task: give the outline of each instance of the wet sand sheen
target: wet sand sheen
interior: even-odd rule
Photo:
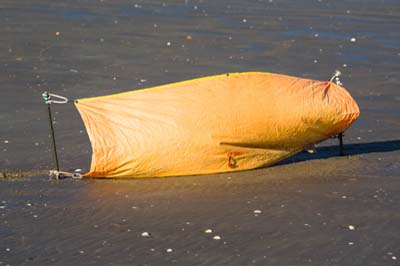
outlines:
[[[78,0],[66,2],[42,1],[33,5],[30,1],[5,1],[0,3],[0,79],[2,86],[0,93],[0,170],[10,173],[20,173],[23,177],[12,175],[0,180],[0,265],[397,265],[400,257],[398,227],[400,154],[399,150],[400,114],[398,90],[399,80],[400,15],[397,1],[349,1],[343,2],[311,1],[184,1],[177,3],[114,1],[87,2]],[[52,166],[47,120],[41,93],[45,90],[67,96],[71,99],[108,94],[226,72],[245,71],[266,71],[326,80],[336,68],[343,72],[342,80],[361,107],[361,117],[346,134],[345,141],[348,156],[338,158],[334,140],[329,141],[314,155],[301,154],[273,167],[229,174],[141,180],[80,180],[49,181],[44,172]],[[63,170],[88,169],[91,150],[82,122],[72,105],[54,106],[56,135]]]

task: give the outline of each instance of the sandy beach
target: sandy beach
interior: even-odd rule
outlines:
[[[103,0],[97,1],[1,0],[0,8],[0,266],[29,265],[290,265],[400,265],[400,95],[398,90],[400,85],[400,7],[398,1],[305,1],[153,1]],[[52,106],[61,169],[89,171],[91,155],[90,143],[81,119],[73,104],[74,99],[116,93],[205,76],[230,72],[253,71],[266,71],[326,81],[337,68],[342,72],[341,80],[360,106],[361,116],[345,134],[345,156],[340,156],[336,139],[323,142],[315,154],[300,153],[272,167],[234,173],[197,176],[122,180],[49,180],[47,173],[53,166],[46,109],[41,94],[46,91],[66,96],[71,100],[69,104]]]

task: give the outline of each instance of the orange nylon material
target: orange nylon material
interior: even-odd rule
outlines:
[[[85,177],[140,178],[203,174],[251,169],[270,165],[301,151],[308,145],[317,143],[346,130],[359,116],[359,109],[355,101],[345,89],[331,82],[311,80],[270,73],[249,72],[218,75],[165,85],[143,90],[78,100],[76,104],[86,127],[92,146],[92,159],[90,172]]]

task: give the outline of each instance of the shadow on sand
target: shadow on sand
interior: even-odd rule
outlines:
[[[348,144],[344,144],[344,156],[364,154],[382,152],[389,152],[393,151],[400,150],[400,140],[387,140],[389,141],[370,142],[366,143]],[[318,147],[316,153],[312,154],[305,152],[300,153],[289,158],[275,165],[280,165],[310,160],[319,159],[324,159],[332,157],[336,157],[340,156],[339,145],[334,145],[330,146]]]

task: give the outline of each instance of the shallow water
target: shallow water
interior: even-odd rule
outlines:
[[[44,175],[0,181],[0,265],[127,265],[222,265],[396,265],[400,257],[398,230],[400,155],[399,149],[400,115],[399,75],[400,71],[400,6],[398,1],[178,1],[174,2],[142,1],[22,1],[1,0],[0,5],[0,169],[10,172],[52,169],[51,149],[46,110],[40,94],[44,91],[64,95],[71,99],[101,95],[141,88],[208,75],[240,71],[266,71],[324,80],[329,79],[335,68],[343,72],[341,80],[360,105],[361,117],[346,133],[345,140],[348,157],[338,157],[334,141],[330,141],[315,155],[300,154],[274,167],[232,174],[164,179],[119,181],[111,180],[49,182]],[[89,167],[91,149],[81,119],[72,104],[52,105],[61,167],[66,170]],[[223,238],[218,241],[203,232],[210,227]],[[148,238],[140,236],[145,231],[152,233]],[[255,217],[254,210],[263,211]]]

